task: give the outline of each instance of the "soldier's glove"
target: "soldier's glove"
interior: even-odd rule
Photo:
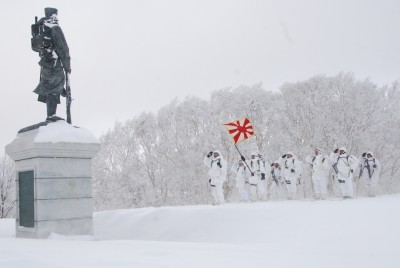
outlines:
[[[69,74],[71,74],[71,68],[69,67],[70,68],[65,68],[65,72]]]
[[[245,161],[245,158],[242,154],[241,156],[241,160],[244,161]]]
[[[217,165],[219,168],[222,168],[222,166],[220,162],[218,162]]]
[[[365,151],[362,155],[362,157],[365,157],[366,155]]]
[[[282,158],[286,158],[286,154],[285,153],[282,157]]]
[[[339,149],[335,149],[334,152],[334,153],[338,153]]]
[[[378,166],[375,164],[374,163],[373,168],[376,168]]]
[[[261,173],[261,180],[265,180],[265,174],[263,173]]]
[[[353,173],[353,169],[350,169],[350,172]]]
[[[271,166],[272,168],[274,165],[274,163],[272,163]]]
[[[291,173],[295,173],[295,170],[293,169],[291,169]]]
[[[251,176],[254,176],[254,173],[251,173]]]
[[[208,158],[212,156],[211,155],[214,153],[212,151],[208,153],[207,156]]]

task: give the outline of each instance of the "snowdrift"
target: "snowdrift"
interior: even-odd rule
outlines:
[[[91,239],[87,237],[65,237],[55,234],[46,240],[17,239],[13,237],[14,228],[11,220],[0,220],[0,267],[178,267],[319,267],[400,267],[400,214],[400,195],[373,198],[366,198],[354,200],[296,201],[283,201],[242,204],[228,204],[221,206],[197,206],[148,208],[97,212],[94,217],[95,235]]]

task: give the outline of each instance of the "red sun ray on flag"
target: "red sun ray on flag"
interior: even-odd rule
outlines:
[[[234,142],[234,144],[238,144],[238,143],[255,135],[251,121],[246,117],[226,124],[222,124],[232,138]]]

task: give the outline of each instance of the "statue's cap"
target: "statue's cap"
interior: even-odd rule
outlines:
[[[58,10],[55,8],[48,7],[44,9],[45,13],[45,16],[48,17],[52,16],[54,14],[58,15]]]

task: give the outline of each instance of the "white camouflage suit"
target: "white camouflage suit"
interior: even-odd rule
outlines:
[[[249,165],[250,170],[248,173],[249,182],[250,186],[250,198],[252,201],[261,200],[266,200],[267,196],[267,192],[265,178],[265,174],[266,170],[265,161],[259,158],[258,153],[254,152],[251,155],[251,159],[247,161],[248,167]],[[264,178],[263,180],[261,179]]]
[[[367,152],[365,158],[363,158],[360,164],[360,179],[359,183],[361,187],[361,191],[365,189],[367,194],[370,196],[374,196],[379,182],[379,176],[381,168],[381,165],[378,159],[374,158],[372,152]]]
[[[332,153],[330,157],[333,165],[336,166],[337,176],[338,182],[341,190],[342,196],[345,199],[354,197],[354,186],[353,188],[354,180],[354,172],[358,165],[359,161],[356,157],[352,155],[348,155],[344,146],[339,149],[339,155]]]
[[[322,155],[320,149],[315,149],[314,155],[308,155],[305,160],[308,163],[312,166],[312,179],[315,196],[316,199],[321,199],[319,198],[325,199],[327,195],[327,187],[329,172],[331,166],[330,163],[330,159],[326,156]]]
[[[212,193],[213,199],[215,205],[223,204],[224,202],[223,184],[226,179],[227,175],[227,163],[223,158],[219,150],[215,150],[217,151],[211,152],[205,156],[204,160],[204,164],[209,168],[209,182],[212,189]]]
[[[292,152],[289,152],[281,158],[281,165],[282,169],[281,171],[285,181],[288,194],[288,199],[295,199],[296,197],[298,180],[299,180],[302,173],[302,162],[295,158],[295,157]],[[289,158],[286,156],[290,156]]]
[[[241,202],[245,202],[249,201],[249,198],[248,193],[246,189],[247,177],[248,173],[247,172],[247,168],[242,160],[238,160],[240,161],[232,166],[232,171],[237,174],[236,175],[235,180],[236,178],[236,186],[240,195],[240,200]]]
[[[270,173],[271,175],[268,185],[269,185],[268,189],[270,198],[274,198],[276,199],[280,198],[284,198],[286,190],[284,187],[285,182],[281,176],[281,168],[279,165],[279,161],[276,161],[272,164]]]

